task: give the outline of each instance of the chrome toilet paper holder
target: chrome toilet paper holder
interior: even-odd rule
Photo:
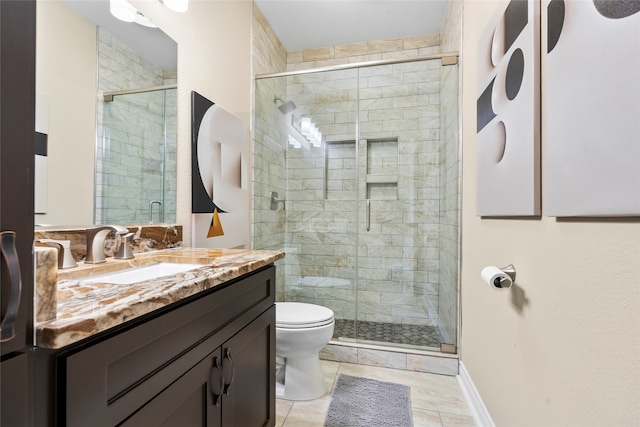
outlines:
[[[507,266],[499,269],[501,270],[506,274],[509,276],[513,283],[516,279],[516,272],[515,267],[511,264],[510,264]]]

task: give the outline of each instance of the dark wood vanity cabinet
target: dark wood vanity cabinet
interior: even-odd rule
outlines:
[[[172,427],[206,426],[210,427],[225,426],[259,426],[274,425],[273,412],[270,407],[270,377],[263,374],[270,369],[264,355],[269,354],[273,307],[237,334],[222,346],[211,353],[120,425],[130,427],[165,426]]]
[[[92,344],[56,355],[57,386],[57,424],[68,426],[183,426],[273,426],[275,422],[275,267],[271,266],[206,292],[201,296]]]

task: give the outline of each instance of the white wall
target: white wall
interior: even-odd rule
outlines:
[[[150,2],[142,0],[133,0],[132,4],[153,21],[178,43],[178,138],[177,161],[177,203],[176,222],[183,226],[184,246],[191,246],[191,91],[196,91],[246,122],[250,122],[251,102],[251,94],[253,85],[251,70],[252,5],[252,1],[213,1],[191,0],[188,11],[184,13],[175,13],[170,11],[159,2]]]
[[[38,1],[37,7],[36,58],[36,92],[47,95],[49,102],[48,177],[48,207],[46,215],[36,215],[36,224],[76,225],[93,223],[94,160],[97,81],[96,27],[59,2]]]
[[[462,327],[461,358],[497,426],[604,426],[637,425],[640,421],[640,219],[578,220],[558,220],[547,217],[536,219],[481,219],[475,215],[476,183],[476,99],[478,92],[476,81],[477,38],[500,3],[495,1],[466,1],[464,5],[463,68],[463,154],[462,269]],[[512,262],[517,270],[516,286],[505,292],[495,292],[479,280],[480,270],[487,265],[504,266]],[[520,301],[521,309],[513,300]]]

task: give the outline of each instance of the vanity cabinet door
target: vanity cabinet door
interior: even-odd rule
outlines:
[[[275,355],[275,307],[272,307],[257,318],[200,362],[119,426],[126,427],[271,427],[275,425],[275,377],[274,373]]]
[[[275,305],[222,345],[223,368],[225,379],[224,393],[222,401],[222,425],[226,427],[243,426],[250,427],[275,426]]]
[[[209,355],[119,426],[126,427],[148,427],[152,426],[167,427],[221,427],[221,395],[223,387],[221,369],[221,353],[219,349]]]

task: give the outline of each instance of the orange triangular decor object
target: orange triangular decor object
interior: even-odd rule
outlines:
[[[224,232],[220,221],[218,213],[217,208],[214,208],[213,216],[212,219],[211,224],[208,231],[207,238],[209,238],[219,236],[223,236]]]

